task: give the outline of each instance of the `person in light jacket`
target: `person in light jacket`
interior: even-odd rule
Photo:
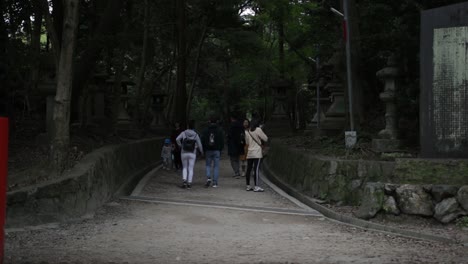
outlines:
[[[181,149],[181,157],[183,169],[182,171],[183,177],[183,181],[182,188],[190,189],[192,184],[193,176],[193,171],[196,159],[196,155],[197,149],[201,153],[202,157],[204,154],[202,144],[199,136],[194,130],[195,122],[191,119],[188,124],[188,128],[179,135],[176,139],[177,144]],[[188,148],[191,144],[188,144],[189,140],[190,141],[194,142],[193,150]]]
[[[246,130],[245,136],[246,140],[246,144],[248,145],[247,158],[246,184],[246,191],[262,192],[265,190],[259,186],[259,170],[262,157],[263,159],[262,148],[262,141],[267,142],[268,138],[267,136],[259,126],[258,128],[259,122],[252,122],[249,130]],[[254,171],[254,186],[253,189],[250,185],[250,175],[253,169]]]

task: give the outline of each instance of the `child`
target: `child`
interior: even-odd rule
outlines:
[[[170,170],[172,158],[172,147],[171,140],[168,138],[166,138],[163,145],[161,153],[161,156],[163,160],[163,169]]]

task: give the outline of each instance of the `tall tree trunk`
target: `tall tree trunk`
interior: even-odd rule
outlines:
[[[149,18],[149,9],[148,0],[144,0],[144,20],[143,41],[143,45],[142,49],[140,66],[139,71],[137,77],[137,83],[136,81],[137,86],[136,107],[135,111],[136,115],[134,118],[136,122],[140,122],[140,119],[144,119],[144,115],[140,106],[142,103],[144,92],[145,75],[147,63],[148,51]]]
[[[70,105],[72,85],[74,48],[76,43],[76,34],[78,23],[78,16],[79,0],[69,0],[65,2],[65,13],[63,29],[63,35],[58,68],[57,82],[57,86],[53,116],[53,125],[54,123],[53,137],[51,149],[51,160],[55,167],[59,172],[63,172],[67,163],[68,157],[68,149],[70,141],[70,128],[69,124],[70,116]]]
[[[52,7],[53,5],[52,14],[53,22],[57,37],[59,41],[62,40],[64,17],[63,2],[67,2],[66,1],[60,0],[52,0]],[[59,45],[61,44],[60,42]]]
[[[34,9],[34,17],[33,30],[31,40],[31,46],[34,60],[31,71],[31,84],[30,89],[32,90],[36,88],[39,77],[39,71],[40,63],[39,65],[40,53],[40,40],[41,36],[42,22],[43,14],[42,9],[37,1],[33,3]]]
[[[365,120],[364,116],[363,89],[365,85],[365,80],[362,75],[362,71],[360,66],[361,64],[361,45],[360,40],[359,19],[359,15],[356,4],[356,1],[352,0],[349,0],[350,19],[349,23],[351,35],[351,39],[350,40],[352,45],[351,52],[352,63],[353,95],[353,105],[355,120],[355,125],[359,130],[360,124]]]
[[[280,77],[282,80],[285,76],[285,68],[284,49],[284,24],[282,16],[279,18],[278,25],[278,38],[279,58],[279,67]]]
[[[122,87],[122,83],[124,67],[124,59],[125,53],[123,50],[117,49],[115,53],[117,60],[115,64],[116,71],[115,76],[115,80],[113,89],[112,110],[112,122],[114,130],[114,134],[117,134],[117,124],[121,101]]]
[[[51,15],[50,16],[48,1],[46,0],[37,0],[40,1],[40,2],[43,14],[44,14],[46,29],[48,33],[48,40],[50,40],[55,59],[55,65],[57,66],[59,65],[60,57],[60,39],[58,38],[58,34]],[[56,68],[58,72],[58,67],[56,67]]]
[[[185,6],[185,0],[176,0],[177,26],[178,45],[177,46],[177,76],[174,107],[175,107],[174,112],[175,111],[174,115],[175,121],[179,121],[183,125],[185,125],[187,121],[186,114],[187,91],[186,90],[186,29]]]
[[[186,109],[187,113],[186,114],[187,118],[190,118],[191,109],[191,105],[193,97],[193,93],[196,83],[198,75],[198,71],[200,62],[201,53],[204,41],[205,40],[208,27],[208,26],[205,22],[202,32],[199,43],[198,43],[196,59],[195,66],[193,74],[193,78],[188,93]]]

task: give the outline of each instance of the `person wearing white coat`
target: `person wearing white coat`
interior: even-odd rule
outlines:
[[[262,148],[262,141],[267,142],[268,138],[261,128],[259,127],[257,122],[252,122],[250,130],[246,130],[245,137],[246,144],[248,145],[247,158],[246,184],[246,191],[262,192],[265,190],[259,186],[259,170],[262,157],[263,159]],[[250,175],[253,169],[254,171],[254,186],[253,189],[250,185]]]

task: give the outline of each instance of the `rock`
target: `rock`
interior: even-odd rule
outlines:
[[[361,187],[362,183],[362,180],[352,180],[349,185],[349,189],[352,191],[356,191],[357,190]]]
[[[398,186],[397,184],[393,184],[387,183],[384,188],[385,192],[387,195],[391,195],[395,193],[396,189]]]
[[[454,197],[449,198],[443,200],[443,201],[439,203],[435,206],[435,210],[434,217],[439,221],[443,223],[448,223],[454,220],[460,216],[465,214],[466,212],[463,211],[460,207],[457,201]]]
[[[429,193],[430,193],[432,189],[432,185],[428,184],[423,184],[425,185],[422,185],[423,190]]]
[[[464,185],[466,186],[462,186],[458,191],[457,195],[457,199],[459,203],[464,210],[468,211],[468,185]]]
[[[384,185],[381,183],[367,183],[364,188],[361,205],[357,211],[355,212],[355,216],[362,219],[369,219],[374,217],[382,208],[385,196],[384,191]]]
[[[402,213],[407,214],[413,215],[432,216],[433,212],[432,198],[421,186],[404,184],[396,189],[396,196],[399,207]]]
[[[457,195],[457,192],[459,188],[457,186],[449,185],[433,185],[432,190],[431,189],[432,196],[436,203],[438,203],[447,198],[453,197]]]
[[[393,196],[387,196],[387,197],[384,202],[382,209],[388,214],[398,215],[400,214],[400,210],[398,209],[396,201]]]

